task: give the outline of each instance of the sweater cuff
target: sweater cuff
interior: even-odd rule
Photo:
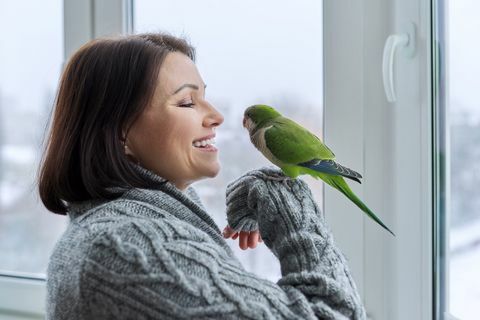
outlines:
[[[314,271],[318,271],[325,261],[322,263],[323,252],[329,246],[328,239],[310,231],[303,230],[280,237],[277,237],[273,243],[271,249],[274,254],[280,261],[282,275],[286,275],[292,273]]]

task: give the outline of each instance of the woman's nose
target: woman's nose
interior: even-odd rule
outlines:
[[[210,111],[204,122],[205,126],[210,127],[216,127],[220,125],[224,122],[224,118],[222,114],[216,110],[212,105],[210,108]]]

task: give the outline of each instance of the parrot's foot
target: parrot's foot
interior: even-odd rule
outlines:
[[[286,167],[282,167],[281,169],[284,173],[287,176],[293,179],[297,178],[300,175],[299,168],[294,166],[284,166]]]

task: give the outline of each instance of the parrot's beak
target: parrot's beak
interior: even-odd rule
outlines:
[[[243,127],[246,128],[246,117],[244,117],[243,120]]]

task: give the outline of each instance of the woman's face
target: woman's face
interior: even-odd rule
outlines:
[[[173,183],[177,188],[184,190],[191,183],[203,178],[216,176],[220,169],[217,150],[212,144],[215,137],[215,128],[223,122],[223,116],[209,103],[205,99],[205,85],[193,61],[184,54],[176,52],[170,52],[166,57],[160,69],[156,87],[152,101],[130,129],[126,138],[126,144],[133,156],[138,159],[141,165]]]

